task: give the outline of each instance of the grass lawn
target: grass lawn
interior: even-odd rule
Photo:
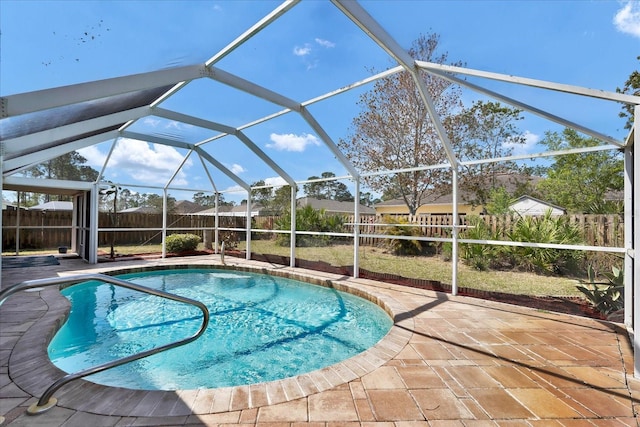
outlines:
[[[578,281],[574,278],[546,276],[523,272],[501,271],[478,271],[458,262],[458,286],[482,290],[503,292],[517,294],[544,296],[584,296],[576,288]],[[384,272],[409,277],[436,280],[446,284],[451,284],[452,264],[437,256],[401,257],[385,253],[382,249],[368,246],[361,246],[359,254],[361,268],[377,272]],[[303,259],[324,261],[334,265],[353,265],[353,247],[349,245],[335,245],[326,247],[302,247],[296,249],[296,256]],[[276,246],[273,241],[265,240],[251,241],[252,252],[288,256],[290,251],[288,247]],[[245,246],[243,242],[238,245],[238,249],[244,250]]]
[[[490,291],[539,296],[583,296],[576,288],[578,281],[574,278],[536,275],[532,273],[505,271],[477,271],[459,261],[458,268],[458,286]],[[439,256],[401,257],[385,253],[382,249],[368,246],[361,246],[359,254],[361,268],[376,272],[383,272],[408,277],[436,280],[447,284],[451,284],[451,262],[444,261]],[[353,247],[349,245],[335,245],[324,247],[304,247],[296,249],[296,257],[303,259],[326,262],[334,265],[353,265]],[[289,256],[290,248],[278,246],[271,240],[255,240],[251,242],[251,250],[257,253]],[[118,246],[114,248],[118,255],[129,255],[147,253],[161,253],[161,245],[147,245],[143,246]],[[21,251],[21,255],[57,254],[57,248],[44,251]],[[99,247],[100,253],[110,254],[110,246]],[[237,247],[241,250],[245,250],[245,243],[241,242]],[[16,255],[13,253],[7,252],[2,255]]]

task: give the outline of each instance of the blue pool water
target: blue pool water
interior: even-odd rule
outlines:
[[[210,324],[205,334],[195,342],[91,376],[86,379],[100,384],[139,389],[158,389],[162,390],[212,388],[257,383],[290,377],[331,365],[363,352],[381,339],[392,327],[392,320],[380,307],[364,299],[333,289],[273,276],[225,270],[190,270],[156,271],[117,276],[135,283],[202,301],[211,312]],[[75,372],[109,361],[187,337],[195,333],[201,324],[201,311],[192,306],[98,282],[86,282],[61,291],[71,302],[72,308],[68,319],[49,345],[49,355],[54,364],[66,372]]]

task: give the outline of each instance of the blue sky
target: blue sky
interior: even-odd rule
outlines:
[[[0,94],[7,95],[177,66],[204,62],[281,3],[268,1],[62,1],[0,0]],[[612,91],[622,86],[632,71],[637,69],[640,52],[640,1],[361,1],[361,5],[405,48],[422,33],[439,33],[441,51],[447,51],[451,61],[461,60],[470,68]],[[328,1],[303,1],[264,31],[215,65],[301,102],[362,79],[393,65],[385,54]],[[289,114],[246,130],[247,135],[297,181],[329,170],[339,176],[347,173],[302,118]],[[282,109],[206,80],[191,84],[163,106],[233,126],[241,126]],[[500,83],[472,80],[618,139],[625,139],[624,121],[618,117],[619,105]],[[141,141],[127,141],[117,147],[105,171],[105,179],[132,184],[164,185],[183,161],[186,152]],[[277,174],[235,140],[227,137],[208,143],[208,151],[247,182],[278,182]],[[367,86],[313,105],[309,108],[335,142],[348,135],[352,118],[358,114],[357,97]],[[137,123],[132,129],[197,143],[216,134],[152,116]],[[199,159],[193,156],[187,159],[172,185],[183,188],[209,187],[208,178]],[[562,130],[558,125],[528,114],[519,126],[530,142],[518,152],[539,152],[535,144],[547,130]],[[111,141],[81,151],[92,166],[99,170],[111,145]],[[236,183],[211,170],[218,191],[232,188]],[[464,99],[468,104],[479,97],[465,90]],[[179,199],[191,197],[173,191]]]

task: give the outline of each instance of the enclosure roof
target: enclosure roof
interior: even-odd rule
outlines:
[[[622,147],[633,139],[622,140],[558,114],[549,112],[517,98],[518,91],[500,91],[495,88],[517,86],[614,103],[617,109],[622,103],[639,104],[639,97],[462,67],[415,61],[401,45],[367,10],[372,4],[350,1],[332,0],[333,12],[359,31],[361,37],[376,45],[391,68],[333,88],[321,95],[310,97],[308,89],[314,86],[313,77],[301,83],[307,90],[281,89],[282,81],[272,86],[245,78],[235,62],[233,73],[223,68],[224,59],[235,55],[237,63],[245,59],[251,68],[250,51],[254,37],[269,37],[270,26],[280,25],[290,12],[309,2],[287,1],[277,6],[235,39],[204,61],[146,72],[12,95],[2,96],[1,128],[3,188],[29,188],[28,183],[15,181],[26,169],[72,151],[87,149],[98,144],[107,144],[106,155],[100,173],[100,181],[115,180],[117,176],[109,176],[111,164],[125,162],[127,158],[113,158],[118,143],[141,141],[167,147],[181,155],[182,159],[174,170],[162,172],[170,174],[161,188],[218,191],[223,179],[246,191],[251,185],[230,161],[223,159],[226,152],[238,146],[244,147],[242,156],[254,156],[265,166],[264,179],[275,174],[282,184],[298,186],[306,175],[296,169],[295,161],[283,166],[277,150],[267,151],[254,129],[261,127],[267,132],[276,127],[284,116],[296,116],[296,125],[311,143],[321,144],[340,170],[338,176],[355,180],[367,172],[358,170],[338,147],[337,140],[328,129],[338,120],[336,112],[340,108],[325,104],[348,93],[360,93],[375,80],[400,72],[411,73],[415,78],[417,90],[427,107],[449,164],[464,166],[468,159],[457,158],[435,109],[435,101],[420,76],[421,71],[452,81],[482,99],[494,99],[561,126],[570,127],[599,139],[612,147]],[[233,97],[264,107],[264,115],[241,122],[225,117],[224,110]],[[179,184],[185,165],[201,168],[206,179],[194,188]],[[147,124],[160,122],[189,131],[174,133],[159,130]],[[129,157],[137,156],[136,145],[130,146]],[[178,102],[186,95],[194,101],[188,104]],[[71,192],[73,186],[66,184],[60,187]],[[219,114],[209,114],[213,107]],[[305,94],[301,98],[289,94]]]

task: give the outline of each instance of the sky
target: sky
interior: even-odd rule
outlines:
[[[184,65],[203,63],[281,3],[270,1],[64,1],[0,0],[0,95],[8,95]],[[450,62],[461,61],[469,68],[615,92],[640,65],[640,0],[501,1],[463,0],[364,1],[360,5],[405,49],[422,34],[436,33],[440,36],[439,51],[447,52]],[[304,0],[263,31],[214,65],[301,103],[394,66],[388,56],[328,1]],[[130,185],[133,191],[151,192],[135,185],[161,187],[171,182],[173,197],[189,199],[193,189],[211,188],[210,176],[218,192],[238,187],[232,180],[207,166],[183,150],[142,141],[120,140],[104,170],[104,179]],[[316,132],[300,117],[291,113],[244,130],[254,143],[297,181],[329,171],[341,176],[348,174]],[[468,80],[623,141],[627,133],[619,104],[473,78]],[[204,78],[191,84],[160,106],[232,126],[242,126],[283,109]],[[206,144],[207,151],[246,182],[282,183],[276,172],[235,139],[227,136]],[[361,112],[357,97],[372,86],[366,86],[312,105],[308,108],[334,142],[349,136],[353,118]],[[215,137],[215,133],[153,116],[140,120],[130,130],[194,143]],[[518,154],[540,152],[538,143],[547,131],[562,131],[562,126],[527,113],[518,124],[528,143],[513,150]],[[113,141],[80,150],[91,166],[100,171]],[[467,90],[462,93],[466,105],[483,97]],[[245,193],[225,193],[227,201],[246,198]]]

